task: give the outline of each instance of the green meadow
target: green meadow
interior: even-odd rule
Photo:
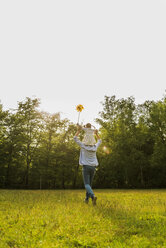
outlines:
[[[83,202],[85,191],[83,190],[0,190],[0,248],[36,248],[41,247],[46,248],[63,247],[83,247],[91,248],[95,247],[128,248],[126,247],[139,248],[145,247],[154,248],[158,247],[166,248],[166,190],[94,190],[98,198],[96,207],[90,201],[88,205]]]

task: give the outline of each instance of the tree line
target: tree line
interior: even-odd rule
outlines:
[[[2,103],[0,106],[0,188],[46,189],[65,189],[70,188],[74,189],[83,187],[82,174],[82,170],[78,163],[79,155],[79,148],[73,139],[76,129],[76,125],[67,119],[62,119],[59,113],[52,114],[39,111],[40,101],[38,98],[32,99],[27,97],[24,101],[18,103],[17,109],[4,111]],[[98,115],[96,122],[100,125],[99,132],[102,140],[102,144],[97,153],[99,164],[94,181],[94,187],[99,188],[166,188],[166,99],[165,95],[160,101],[146,101],[142,104],[136,104],[133,97],[118,99],[114,96],[105,96],[102,105],[103,109]],[[83,132],[80,137],[83,137]]]

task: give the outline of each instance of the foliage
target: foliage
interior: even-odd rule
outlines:
[[[105,158],[103,158],[104,154],[101,152],[100,180],[100,184],[105,187],[130,188],[139,188],[162,187],[166,187],[166,157],[165,153],[166,147],[166,102],[165,98],[158,102],[148,101],[141,105],[137,106],[134,102],[134,98],[130,97],[126,99],[119,99],[117,100],[115,96],[109,97],[106,96],[103,105],[103,109],[100,113],[100,117],[95,120],[101,125],[101,129],[100,129],[103,142],[106,148],[105,154]]]
[[[1,103],[0,108],[0,188],[48,189],[83,188],[82,173],[81,168],[78,164],[79,154],[79,148],[73,139],[77,129],[75,124],[67,119],[62,119],[59,113],[52,114],[39,111],[40,100],[36,98],[32,99],[27,97],[24,101],[18,103],[17,109],[8,111],[4,111]],[[133,97],[118,99],[114,96],[105,96],[103,103],[103,109],[96,120],[100,126],[99,133],[103,142],[97,153],[99,165],[94,181],[95,188],[162,188],[166,187],[166,103],[166,97],[158,101],[146,101],[142,104],[136,105]],[[80,139],[84,136],[81,132]]]

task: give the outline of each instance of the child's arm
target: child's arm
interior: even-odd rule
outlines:
[[[96,136],[98,141],[97,141],[96,146],[97,150],[99,146],[102,142],[102,141],[99,135],[98,134],[98,130],[96,129],[94,133],[95,133]]]
[[[98,134],[98,130],[96,128],[94,132],[98,140],[100,139],[100,136]]]
[[[94,132],[96,129],[96,127],[92,125],[90,126],[93,127]]]

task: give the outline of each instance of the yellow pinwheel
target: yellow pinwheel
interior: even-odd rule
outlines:
[[[79,111],[78,118],[78,125],[79,123],[80,113],[80,111],[81,113],[84,108],[82,104],[80,104],[76,106],[76,109],[78,113]]]

